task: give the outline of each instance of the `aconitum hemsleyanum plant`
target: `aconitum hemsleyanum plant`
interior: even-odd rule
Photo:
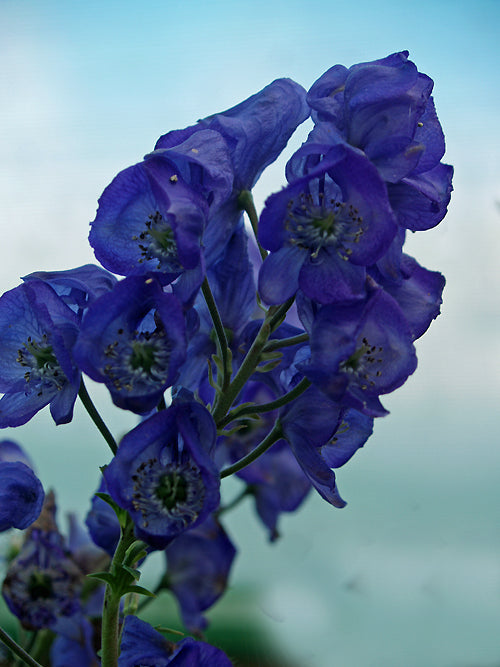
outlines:
[[[94,495],[95,480],[88,480],[90,507],[84,527],[73,520],[67,537],[59,530],[54,492],[45,492],[24,449],[8,439],[0,443],[0,530],[24,530],[22,545],[8,564],[2,591],[8,606],[25,630],[29,652],[1,629],[7,654],[33,667],[131,667],[137,665],[230,665],[233,657],[203,641],[207,612],[230,585],[237,546],[224,525],[226,516],[248,495],[271,541],[278,539],[280,515],[295,512],[314,491],[335,508],[346,506],[334,474],[367,442],[377,419],[388,414],[382,398],[404,384],[417,367],[414,341],[425,333],[440,311],[444,277],[403,252],[406,233],[427,231],[442,221],[451,197],[453,168],[441,162],[446,147],[432,96],[433,81],[401,52],[370,62],[330,68],[307,90],[290,79],[278,79],[237,106],[161,136],[142,160],[120,172],[102,192],[88,238],[99,263],[62,271],[34,272],[0,298],[0,427],[21,426],[47,405],[56,424],[71,422],[75,400],[79,397],[111,451]],[[281,155],[296,128],[309,118],[313,126],[306,140],[288,159],[284,188],[269,195],[259,216],[250,193],[265,168]],[[137,414],[138,424],[117,442],[87,392],[84,376],[105,384],[116,407]],[[188,638],[141,620],[143,607],[161,590],[169,590],[177,601]],[[154,592],[139,586],[140,569],[153,551],[165,554]],[[225,478],[235,475],[242,489],[234,499],[221,501]]]

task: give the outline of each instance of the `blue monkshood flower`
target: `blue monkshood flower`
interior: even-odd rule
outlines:
[[[44,501],[44,491],[41,483],[34,472],[32,463],[29,457],[17,443],[9,440],[2,440],[0,444],[0,533],[11,528],[26,529],[39,515]]]
[[[266,167],[275,161],[285,147],[289,139],[295,130],[309,115],[310,110],[305,100],[305,90],[298,84],[290,79],[278,79],[239,104],[225,111],[212,115],[185,129],[172,131],[159,138],[155,149],[170,149],[175,148],[196,134],[200,134],[208,128],[223,137],[228,147],[234,175],[234,182],[232,194],[220,205],[211,207],[204,242],[204,254],[208,267],[223,250],[226,243],[241,220],[241,210],[238,201],[239,194],[244,190],[251,190]]]
[[[170,642],[149,624],[133,615],[127,615],[123,625],[120,655],[118,661],[118,667],[231,667],[232,664],[223,651],[209,644],[188,637],[177,643]]]
[[[369,273],[397,302],[403,313],[410,327],[413,340],[415,340],[424,334],[432,322],[440,313],[440,308],[442,301],[442,294],[445,284],[445,278],[440,272],[430,271],[419,265],[413,257],[403,254],[400,266],[400,278],[396,280],[390,280],[379,271],[377,267],[371,267]]]
[[[338,65],[327,70],[313,85],[307,94],[307,101],[313,110],[312,115],[315,122],[327,121],[332,123],[351,145],[362,149],[388,182],[396,182],[408,175],[420,163],[424,172],[439,162],[444,153],[444,137],[435,112],[431,96],[433,81],[426,75],[418,71],[414,63],[408,60],[408,52],[404,51],[376,61],[357,64],[348,69]]]
[[[40,280],[48,283],[56,292],[61,299],[81,318],[88,307],[95,299],[112,289],[117,281],[115,276],[97,265],[88,264],[77,268],[63,271],[46,272],[42,271],[35,272],[23,277],[23,281]]]
[[[269,532],[269,538],[272,542],[279,537],[278,520],[282,512],[295,512],[306,498],[311,488],[311,483],[301,468],[286,441],[281,439],[249,465],[235,474],[246,483],[249,494],[254,498],[257,515]],[[251,420],[244,422],[244,427],[232,434],[218,439],[217,459],[220,465],[235,463],[251,452],[268,434],[278,416],[278,410],[261,413],[259,421]],[[272,401],[276,398],[276,393],[266,384],[259,382],[249,382],[244,388],[239,398],[240,403],[250,402],[260,404]],[[267,381],[269,374],[264,374]]]
[[[116,284],[114,288],[91,304],[82,322],[79,336],[73,350],[74,357],[82,371],[96,381],[105,383],[111,394],[113,402],[119,407],[144,415],[155,408],[165,390],[175,382],[179,368],[185,360],[186,350],[185,321],[181,306],[173,295],[164,293],[160,284],[152,277],[132,276]]]
[[[157,272],[163,284],[168,284],[187,272],[189,280],[200,286],[203,278],[201,244],[209,206],[204,196],[180,175],[178,167],[163,156],[158,156],[132,166],[119,173],[105,190],[100,198],[96,218],[92,223],[89,240],[100,263],[110,271],[125,276]]]
[[[309,481],[323,498],[335,507],[342,508],[346,504],[340,495],[337,487],[335,475],[332,469],[343,466],[367,440],[371,435],[373,427],[373,419],[353,409],[340,408],[338,404],[330,400],[313,385],[292,403],[283,409],[280,416],[280,421],[284,434],[296,459]]]
[[[397,231],[397,226],[388,200],[386,187],[373,165],[358,151],[347,146],[340,145],[329,150],[319,165],[305,176],[294,181],[281,191],[270,196],[261,215],[259,227],[259,239],[262,246],[273,252],[263,263],[259,277],[259,291],[264,300],[272,305],[282,303],[300,289],[310,298],[320,303],[329,303],[358,299],[364,296],[366,267],[377,262],[388,249]]]
[[[368,280],[368,294],[365,300],[351,304],[328,305],[320,308],[314,319],[310,334],[311,360],[297,364],[297,368],[329,397],[344,407],[351,407],[369,416],[377,417],[387,414],[379,399],[379,395],[389,393],[403,384],[416,367],[417,360],[410,327],[396,301],[381,288]]]
[[[23,627],[29,630],[36,630],[44,628],[50,628],[57,631],[59,621],[76,616],[80,611],[79,597],[83,580],[83,574],[68,554],[62,535],[58,531],[55,519],[55,502],[53,492],[48,492],[42,511],[38,519],[28,528],[23,545],[18,555],[10,564],[3,584],[2,593],[11,612],[18,617]]]
[[[302,174],[306,163],[316,160],[318,151],[307,145],[317,141],[313,138],[319,131],[323,138],[329,134],[331,143],[346,142],[361,149],[376,166],[388,186],[390,200],[400,225],[413,231],[428,229],[438,224],[444,218],[451,195],[453,168],[440,162],[445,150],[444,137],[431,96],[433,82],[427,75],[420,73],[405,51],[393,54],[384,59],[356,65],[348,69],[338,65],[325,72],[310,89],[307,99],[313,110],[311,115],[317,124],[303,148],[298,150],[287,167],[287,175]]]
[[[40,481],[31,468],[21,462],[10,462],[0,461],[0,533],[11,528],[25,529],[37,519],[41,511],[44,498],[44,491]]]
[[[202,613],[211,607],[225,591],[236,550],[220,523],[213,516],[209,516],[202,524],[185,532],[173,540],[166,549],[167,572],[165,578],[166,585],[178,600],[184,625],[191,632],[201,632],[209,625]]]
[[[220,500],[219,488],[220,482],[218,471],[212,459],[216,435],[215,424],[209,412],[184,389],[174,400],[170,407],[148,418],[131,431],[122,439],[116,455],[103,472],[110,494],[117,504],[128,511],[135,524],[136,535],[156,549],[163,549],[176,537],[185,531],[200,524],[218,507]]]
[[[0,297],[0,345],[2,352],[0,359],[0,391],[5,393],[0,400],[0,428],[22,425],[32,418],[40,409],[49,404],[52,417],[57,424],[66,423],[72,420],[73,409],[80,383],[80,374],[72,358],[71,351],[77,336],[79,323],[77,315],[62,301],[51,287],[42,281],[32,280],[7,292]]]

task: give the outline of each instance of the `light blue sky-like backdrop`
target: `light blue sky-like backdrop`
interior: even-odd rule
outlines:
[[[329,66],[371,60],[406,48],[420,69],[434,78],[436,107],[447,137],[446,161],[455,165],[455,190],[447,218],[437,229],[409,238],[408,249],[426,267],[444,272],[447,278],[442,315],[418,344],[419,369],[401,390],[383,400],[392,415],[377,421],[374,437],[338,475],[340,490],[350,504],[340,512],[313,495],[299,513],[282,520],[282,541],[270,546],[248,507],[240,507],[228,524],[241,550],[232,581],[251,585],[259,597],[251,611],[265,622],[300,667],[492,667],[500,664],[500,453],[499,254],[500,248],[499,53],[500,3],[496,0],[351,1],[319,0],[105,1],[0,0],[0,293],[17,285],[21,276],[33,271],[71,268],[94,260],[86,239],[100,193],[118,171],[141,159],[161,134],[238,103],[277,77],[289,76],[308,88]],[[106,447],[79,406],[73,425],[54,427],[46,410],[20,429],[5,432],[29,449],[45,486],[57,489],[62,514],[73,509],[83,516],[98,476],[97,466],[108,462]],[[257,205],[283,184],[284,157],[265,173],[255,190]],[[93,386],[94,395],[116,433],[133,425],[135,419],[112,407],[105,392]],[[291,142],[287,156],[306,137],[306,125]]]

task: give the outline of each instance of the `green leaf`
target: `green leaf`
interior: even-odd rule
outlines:
[[[128,516],[128,512],[117,504],[108,493],[96,492],[95,495],[101,499],[109,505],[114,511],[119,521],[120,525],[123,530],[127,522]]]
[[[218,389],[218,388],[213,377],[213,373],[211,365],[210,360],[207,359],[208,369],[208,378],[210,386],[216,390]]]
[[[123,594],[130,593],[135,593],[141,595],[143,595],[149,597],[157,597],[155,593],[152,592],[141,586],[135,585],[130,585],[132,586],[128,586],[123,590]]]
[[[113,589],[116,588],[117,581],[116,576],[108,572],[99,572],[86,575],[87,577],[97,579],[111,585]]]
[[[281,359],[279,359],[275,361],[271,361],[265,364],[261,365],[260,365],[256,368],[256,372],[263,373],[269,372],[275,368],[281,363]]]
[[[141,540],[135,540],[130,546],[127,550],[125,555],[124,562],[127,565],[133,566],[136,563],[148,555],[147,544]]]
[[[142,573],[138,570],[128,566],[124,564],[123,563],[120,567],[121,570],[123,570],[129,574],[133,579],[134,580],[139,580]]]

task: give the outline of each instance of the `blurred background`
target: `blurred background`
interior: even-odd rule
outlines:
[[[281,520],[281,539],[270,545],[248,502],[228,517],[228,528],[240,551],[228,597],[212,614],[214,628],[223,628],[236,613],[266,630],[287,666],[312,667],[492,667],[500,665],[500,438],[499,253],[500,249],[499,50],[500,3],[496,0],[421,0],[417,3],[319,0],[221,0],[101,1],[0,0],[0,293],[17,285],[21,276],[36,270],[62,270],[94,261],[86,239],[101,192],[118,171],[140,160],[161,134],[238,103],[278,77],[289,76],[308,88],[329,66],[372,60],[406,48],[417,67],[435,80],[434,98],[447,141],[445,161],[455,166],[454,192],[448,215],[438,228],[408,238],[407,249],[423,266],[444,273],[447,279],[442,314],[418,344],[419,367],[403,388],[383,401],[392,414],[376,422],[374,436],[336,477],[348,507],[337,511],[312,494],[301,511]],[[53,486],[58,494],[61,524],[68,510],[84,516],[99,475],[98,466],[109,462],[107,448],[87,416],[77,405],[74,423],[56,428],[45,410],[23,427],[0,434],[18,440],[31,453],[45,487]],[[257,207],[284,183],[283,164],[305,138],[310,126],[303,125],[283,157],[266,171],[255,189]],[[105,391],[88,382],[94,399],[117,435],[135,425],[135,418],[113,407]],[[267,664],[264,648],[254,664]],[[242,637],[251,652],[252,635]]]

